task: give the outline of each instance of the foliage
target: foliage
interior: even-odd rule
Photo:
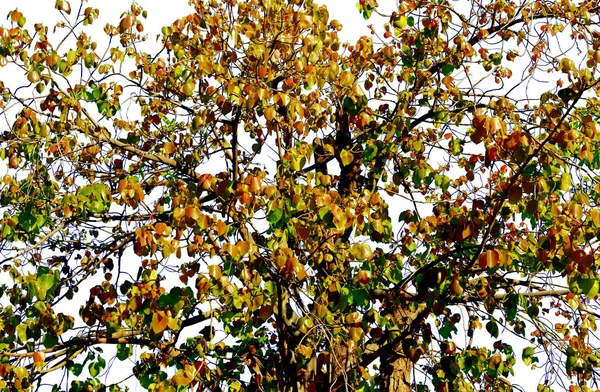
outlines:
[[[68,1],[56,0],[58,24],[32,23],[22,11],[14,10],[0,29],[1,109],[8,124],[0,143],[6,171],[1,188],[0,389],[14,391],[48,387],[54,391],[119,391],[134,382],[151,391],[206,390],[252,391],[512,390],[530,370],[539,390],[590,390],[599,382],[600,346],[595,336],[599,282],[600,176],[598,69],[600,57],[599,2],[404,0],[388,14],[373,0],[359,0],[358,11],[371,22],[372,34],[346,44],[340,39],[341,23],[329,19],[327,8],[309,0],[193,0],[188,14],[163,28],[152,53],[143,52],[145,11],[135,3],[113,24],[91,33],[101,11],[91,3],[72,8]]]

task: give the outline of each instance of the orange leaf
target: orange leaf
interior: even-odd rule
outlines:
[[[217,232],[218,236],[220,236],[224,235],[227,231],[227,225],[222,220],[218,220],[217,225]]]
[[[260,178],[255,176],[251,176],[250,183],[250,190],[256,194],[260,195],[261,187],[261,182]]]
[[[198,181],[199,182],[203,189],[211,189],[212,185],[212,181],[213,177],[211,174],[201,174]]]
[[[185,211],[183,208],[177,207],[173,210],[173,216],[175,221],[178,221],[182,219],[185,215]]]
[[[470,224],[466,224],[464,227],[464,229],[462,231],[462,238],[463,240],[468,238],[471,234],[472,233]]]
[[[154,225],[155,232],[160,235],[162,235],[165,231],[167,227],[167,225],[163,222],[159,222]]]
[[[487,251],[482,253],[479,257],[479,267],[482,268],[494,268],[499,265],[500,255],[498,251],[496,250],[489,250]]]
[[[236,244],[237,247],[240,254],[240,255],[244,255],[249,253],[250,249],[250,245],[248,241],[238,241]]]
[[[195,206],[187,206],[185,209],[185,214],[186,218],[193,219],[191,220],[196,221],[201,217],[201,213],[199,208]]]
[[[497,156],[498,150],[496,146],[491,146],[487,148],[486,153],[486,162],[490,162],[496,160]]]
[[[257,67],[257,71],[258,77],[262,79],[263,78],[266,76],[267,71],[267,67],[262,65]]]
[[[33,359],[35,363],[37,363],[44,362],[45,358],[45,353],[38,351],[37,351],[33,353]]]
[[[177,149],[174,143],[172,142],[166,142],[164,146],[164,148],[165,152],[169,155],[173,154]]]
[[[156,311],[153,315],[152,322],[152,326],[151,324],[152,329],[155,334],[159,334],[165,330],[167,326],[169,319],[164,313],[160,311]]]

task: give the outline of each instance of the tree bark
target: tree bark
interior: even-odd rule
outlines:
[[[411,391],[411,382],[412,362],[404,356],[398,357],[396,352],[381,357],[381,365],[380,369],[381,373],[381,383],[380,390],[387,392],[407,392]],[[394,349],[401,352],[400,344]]]
[[[422,323],[427,314],[425,303],[421,304],[415,309],[410,309],[409,305],[406,299],[402,300],[399,304],[393,296],[389,296],[386,300],[387,304],[386,308],[392,310],[394,320],[400,331],[402,339],[393,349],[384,351],[380,357],[380,380],[381,378],[380,390],[387,392],[408,392],[413,390],[412,385],[412,376],[413,364],[411,360],[405,353],[404,346],[410,347],[413,344],[417,343],[413,337],[417,335],[423,326]],[[408,342],[413,342],[410,344],[405,344]]]

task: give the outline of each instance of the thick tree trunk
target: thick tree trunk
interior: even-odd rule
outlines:
[[[413,337],[421,328],[423,319],[426,315],[425,311],[426,307],[425,304],[421,304],[416,310],[410,310],[406,302],[397,303],[395,298],[387,298],[388,304],[387,309],[393,309],[393,316],[403,338],[403,341],[399,343],[391,350],[387,350],[380,355],[380,390],[387,392],[407,392],[412,391],[412,377],[413,363],[407,356],[403,347],[408,342],[414,342]]]
[[[352,391],[355,389],[349,385],[348,378],[348,370],[354,368],[356,364],[356,357],[354,353],[350,352],[346,343],[339,339],[336,345],[332,348],[333,354],[330,359],[330,372],[331,378],[329,383],[335,390],[348,391]]]
[[[407,357],[398,357],[397,353],[390,353],[393,355],[386,356],[381,358],[381,383],[380,390],[387,392],[407,392],[411,391],[411,381],[412,363]],[[401,351],[401,347],[398,346],[396,349]]]

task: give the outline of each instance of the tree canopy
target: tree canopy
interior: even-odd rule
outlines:
[[[600,281],[600,99],[600,5],[597,1],[417,0],[360,0],[357,6],[372,34],[346,43],[341,22],[329,18],[328,8],[311,0],[191,0],[188,14],[163,27],[160,35],[147,37],[143,27],[148,13],[135,3],[108,25],[97,27],[103,5],[56,0],[56,14],[30,21],[25,11],[12,10],[0,29],[0,111],[3,115],[0,154],[6,172],[0,186],[0,391],[122,391],[133,385],[152,391],[493,391],[530,390],[592,391],[600,381],[600,343],[596,335]]]

